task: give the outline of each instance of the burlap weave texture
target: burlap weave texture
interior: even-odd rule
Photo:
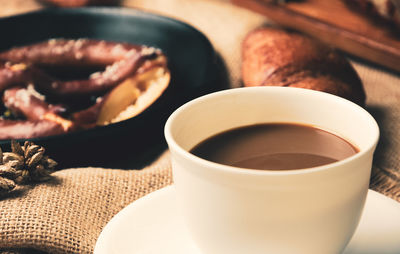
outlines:
[[[0,200],[0,249],[6,250],[10,253],[32,253],[32,249],[52,253],[91,253],[101,230],[112,217],[128,204],[148,193],[172,183],[169,155],[165,153],[160,159],[141,171],[92,168],[69,169],[56,172],[54,180],[46,184],[31,186],[19,190],[10,198]],[[240,44],[246,34],[254,28],[269,23],[266,18],[254,13],[230,5],[228,1],[200,0],[126,0],[122,3],[128,7],[139,8],[173,17],[191,24],[207,35],[225,64],[231,87],[240,87]],[[381,138],[375,157],[371,188],[400,201],[400,162],[398,155],[400,148],[400,78],[398,74],[388,72],[359,61],[351,60],[363,82],[367,96],[367,109],[377,120],[381,130]],[[41,8],[34,0],[0,0],[0,15],[8,15]]]
[[[166,153],[151,165],[143,170],[123,170],[92,168],[78,168],[59,171],[53,174],[54,179],[44,184],[28,186],[19,189],[9,198],[0,201],[0,248],[7,249],[13,249],[17,248],[41,250],[50,253],[92,253],[95,242],[106,222],[127,205],[137,199],[151,192],[171,184],[172,179],[168,154]]]

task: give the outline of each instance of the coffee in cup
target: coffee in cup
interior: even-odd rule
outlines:
[[[242,168],[246,168],[264,170],[291,170],[316,167],[342,160],[358,152],[357,148],[345,139],[334,134],[316,127],[298,124],[288,123],[271,123],[267,124],[259,124],[241,127],[223,132],[206,139],[190,150],[191,153],[201,158],[226,165]]]
[[[358,224],[364,205],[368,189],[373,155],[379,136],[379,130],[376,122],[367,111],[355,104],[342,98],[321,92],[298,88],[282,87],[253,87],[231,89],[210,94],[188,102],[173,113],[168,120],[165,127],[165,136],[170,150],[174,183],[179,209],[193,239],[203,253],[212,254],[272,253],[319,254],[341,253],[351,238]],[[196,146],[208,138],[240,128],[263,125],[276,128],[283,132],[283,125],[292,129],[293,125],[306,127],[306,132],[312,132],[318,129],[336,136],[334,141],[325,141],[316,147],[321,150],[327,149],[323,156],[328,157],[334,154],[333,145],[341,138],[354,153],[322,165],[295,166],[295,170],[290,169],[272,170],[256,170],[239,165],[224,165],[222,161],[213,162],[208,157],[202,158],[191,153]],[[310,142],[306,137],[301,143]]]

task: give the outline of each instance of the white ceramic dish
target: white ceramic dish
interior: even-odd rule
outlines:
[[[351,102],[340,97],[314,90],[290,87],[264,86],[266,87],[245,87],[220,91],[197,98],[186,103],[171,114],[166,123],[164,133],[171,156],[172,173],[178,203],[189,232],[201,251],[208,254],[263,254],[267,253],[288,254],[336,254],[342,252],[354,233],[361,216],[368,191],[373,155],[379,136],[379,129],[375,120],[366,110]],[[190,153],[191,149],[208,138],[231,129],[247,126],[270,123],[293,123],[316,127],[340,136],[358,148],[359,152],[342,160],[317,167],[294,170],[255,170],[244,168],[240,169],[203,159]],[[326,149],[325,156],[331,157],[333,152],[331,144],[319,145],[319,153]],[[263,156],[268,151],[262,149],[261,145],[250,156]],[[267,149],[273,148],[273,152],[280,153],[274,145],[270,145]],[[228,152],[226,157],[233,157],[233,153]],[[215,153],[226,151],[218,148]],[[303,152],[308,153],[307,149],[299,148]],[[245,140],[252,144],[251,137]]]
[[[201,254],[192,240],[189,235],[176,206],[175,191],[173,185],[154,192],[130,204],[115,216],[104,228],[97,241],[94,252],[96,254],[111,254],[115,253],[122,254],[126,253],[157,254]],[[369,189],[365,208],[361,220],[357,230],[350,243],[343,254],[396,254],[400,253],[400,203]]]

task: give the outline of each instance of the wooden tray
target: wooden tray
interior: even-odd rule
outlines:
[[[362,14],[351,9],[341,0],[330,0],[326,1],[318,0],[307,0],[294,2],[290,2],[283,4],[276,4],[267,0],[231,0],[231,2],[239,6],[244,7],[264,15],[277,24],[303,32],[350,54],[399,72],[400,70],[400,36],[389,29],[382,24],[375,23]]]

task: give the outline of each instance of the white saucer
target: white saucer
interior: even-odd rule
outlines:
[[[190,237],[179,213],[176,207],[175,190],[172,185],[154,192],[130,204],[116,215],[104,228],[97,241],[94,252],[96,254],[120,254],[129,253],[152,254],[201,254]],[[366,204],[360,224],[353,238],[343,254],[400,254],[400,203],[374,191],[369,190]]]

